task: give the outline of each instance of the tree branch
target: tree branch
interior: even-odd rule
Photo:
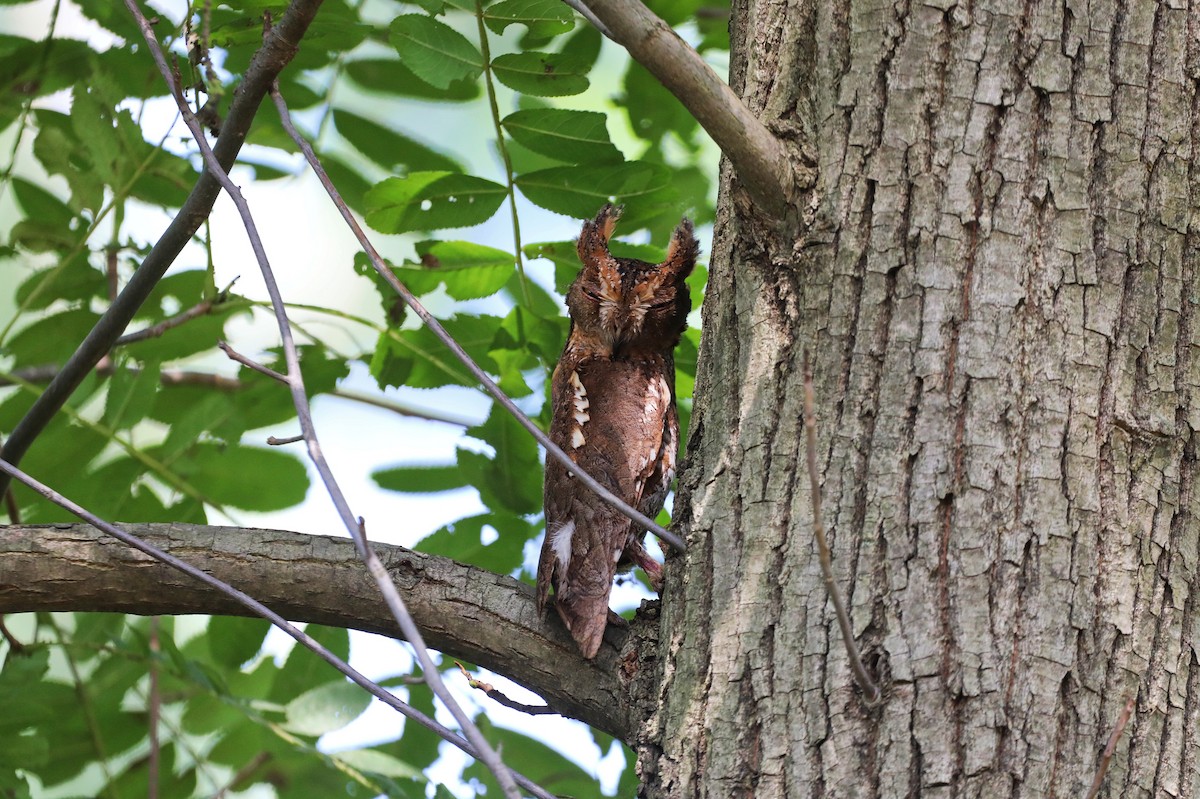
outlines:
[[[0,458],[14,465],[18,464],[33,442],[93,368],[108,352],[124,331],[154,287],[209,214],[220,191],[220,181],[206,170],[200,174],[191,193],[171,223],[124,288],[43,393],[13,429],[0,453]],[[253,58],[237,89],[213,151],[219,163],[226,169],[230,168],[242,146],[258,108],[277,76],[293,57],[302,38],[321,5],[321,0],[294,0]],[[8,475],[0,474],[0,495],[11,481]]]
[[[594,662],[582,659],[567,631],[538,614],[532,588],[512,578],[400,547],[373,544],[393,581],[404,591],[410,611],[430,647],[503,675],[541,696],[553,710],[629,742],[637,732],[616,674],[620,651],[630,635],[627,628],[609,624],[601,652]],[[132,549],[86,524],[0,527],[0,614],[39,611],[97,611],[152,615],[207,614],[250,616],[250,611],[230,597]],[[257,599],[286,618],[402,638],[395,621],[378,600],[378,589],[363,569],[350,539],[282,531],[181,524],[128,524],[125,530],[234,586],[252,586]]]
[[[867,705],[876,705],[882,697],[881,689],[864,666],[853,632],[845,600],[833,574],[831,555],[821,513],[821,498],[816,461],[816,424],[814,406],[814,388],[808,350],[804,354],[803,374],[804,386],[804,417],[806,436],[806,457],[810,486],[814,534],[818,547],[819,560],[826,590],[834,609],[854,678],[864,694]]]
[[[744,188],[759,205],[776,219],[784,218],[798,191],[814,186],[816,178],[814,170],[793,164],[780,140],[768,129],[690,45],[683,41],[665,21],[658,17],[639,0],[581,0],[608,30],[607,34],[662,83],[690,112],[730,160]]]
[[[231,599],[246,611],[266,619],[386,705],[425,727],[473,757],[479,758],[478,751],[470,741],[399,699],[381,686],[367,678],[309,635],[254,598],[193,565],[98,517],[12,465],[0,460],[0,470],[127,546],[138,551]],[[515,777],[539,799],[554,799],[545,790],[523,777]],[[78,675],[73,675],[77,688],[81,685]],[[106,768],[107,761],[102,758],[101,766]],[[51,616],[50,626],[57,627]],[[102,754],[104,748],[96,747]]]

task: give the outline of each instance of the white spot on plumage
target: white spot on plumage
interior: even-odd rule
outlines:
[[[570,561],[572,546],[572,537],[575,530],[575,521],[569,521],[551,533],[550,544],[561,565],[565,569]]]
[[[574,419],[581,427],[590,420],[590,414],[587,412],[590,407],[590,402],[585,389],[576,372],[573,371],[570,376],[569,382],[573,388],[574,395],[573,397]]]

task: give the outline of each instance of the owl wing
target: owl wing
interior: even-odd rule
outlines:
[[[551,436],[575,462],[633,506],[647,511],[644,499],[648,488],[657,493],[660,487],[652,481],[657,473],[662,481],[664,439],[671,439],[671,470],[674,462],[673,399],[663,362],[622,362],[596,358],[575,364],[561,363],[553,375]],[[551,586],[555,587],[555,607],[586,657],[593,657],[599,648],[607,621],[609,596],[618,565],[628,546],[634,526],[624,515],[608,506],[556,461],[547,458],[544,498],[547,531],[539,559],[538,598],[540,608],[547,604]]]

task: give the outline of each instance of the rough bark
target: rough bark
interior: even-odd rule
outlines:
[[[376,544],[374,548],[399,588],[428,646],[503,674],[542,696],[558,712],[628,741],[633,728],[616,664],[636,662],[628,629],[611,625],[596,661],[584,660],[562,626],[538,613],[532,587],[502,575],[395,546]],[[286,618],[366,631],[399,638],[399,631],[349,539],[277,531],[178,524],[123,525],[130,532],[247,592]],[[249,615],[237,602],[85,525],[0,527],[0,614],[33,611],[108,611],[143,615],[198,614]]]
[[[723,180],[691,434],[677,508],[689,533],[687,555],[673,561],[662,609],[659,707],[643,730],[640,751],[646,797],[915,797],[1082,796],[1091,782],[1101,749],[1128,696],[1137,706],[1112,761],[1105,793],[1121,797],[1196,796],[1200,698],[1195,581],[1200,533],[1195,430],[1200,427],[1195,208],[1200,188],[1192,163],[1200,136],[1200,11],[1161,3],[785,4],[734,1],[732,84],[774,130],[808,134],[822,172],[805,227],[793,232],[765,226],[729,172]],[[824,499],[838,576],[850,597],[858,642],[886,687],[883,703],[868,709],[855,689],[818,569],[803,470],[800,359],[812,347],[816,364]]]

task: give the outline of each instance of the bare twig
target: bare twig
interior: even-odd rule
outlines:
[[[556,711],[547,705],[530,705],[518,702],[510,698],[490,684],[473,677],[461,663],[456,661],[456,665],[470,686],[475,689],[480,690],[499,704],[530,715],[557,715]]]
[[[118,272],[118,249],[115,247],[109,247],[106,251],[106,277],[108,289],[108,297],[110,302],[115,301],[119,293]],[[117,232],[114,229],[114,238]]]
[[[473,426],[476,422],[459,416],[427,408],[414,406],[379,396],[342,388],[335,388],[329,395],[386,410],[401,416],[443,423],[465,428]],[[239,379],[213,373],[173,369],[160,372],[160,384],[166,387],[181,386],[201,386],[213,388],[220,391],[240,391],[249,385]],[[36,384],[49,382],[61,370],[57,364],[44,364],[15,370],[12,375],[27,383]],[[118,368],[123,368],[135,375],[141,370],[130,366],[119,367],[110,363],[104,368],[97,367],[97,373],[107,375],[115,373]],[[14,382],[0,374],[0,387],[14,385]],[[274,374],[271,379],[282,379],[282,375]],[[20,518],[10,518],[13,523],[20,523]]]
[[[820,564],[827,593],[834,608],[855,680],[863,692],[867,703],[873,705],[881,699],[881,690],[863,665],[858,648],[853,637],[853,632],[845,602],[840,589],[834,578],[830,551],[821,514],[821,499],[816,460],[816,430],[814,390],[808,350],[804,354],[804,406],[806,437],[807,468],[809,473],[814,533],[817,541]]]
[[[1101,756],[1093,782],[1085,799],[1095,799],[1099,792],[1104,780],[1116,747],[1133,712],[1136,702],[1136,695],[1129,698],[1116,722]]]
[[[390,411],[399,415],[463,427],[471,427],[476,423],[458,416],[428,409],[412,407],[376,396],[347,389],[337,388],[330,394],[337,397],[369,405]]]
[[[302,434],[287,437],[285,438],[278,438],[272,435],[267,437],[266,443],[271,446],[281,446],[304,441],[304,437]]]
[[[293,125],[285,102],[276,88],[271,93],[283,126],[299,147],[377,272],[421,319],[431,331],[467,368],[489,394],[525,428],[545,449],[548,457],[554,457],[607,504],[620,512],[679,551],[686,549],[683,540],[627,504],[606,487],[582,469],[517,407],[514,403],[478,365],[386,265],[345,203],[310,146]]]
[[[121,336],[114,342],[112,346],[122,346],[154,338],[160,337],[169,330],[182,325],[192,320],[206,315],[212,311],[215,305],[211,300],[205,300],[182,312],[141,330]]]
[[[6,486],[3,490],[3,498],[6,511],[11,524],[21,524],[20,506],[17,503],[16,498],[11,486]],[[2,621],[0,621],[0,627],[2,627]],[[5,635],[7,638],[7,631],[5,630]],[[2,444],[2,439],[0,439],[0,444]]]
[[[3,616],[0,616],[0,634],[9,645],[11,652],[16,653],[20,653],[25,651],[25,647],[20,640],[14,636],[4,623]]]
[[[603,35],[611,40],[616,41],[615,37],[605,24],[601,22],[586,4],[581,0],[563,0],[566,4],[582,16]]]
[[[256,755],[234,774],[232,778],[214,794],[213,799],[223,799],[233,790],[262,766],[272,759],[271,753],[263,751]]]
[[[226,341],[218,341],[217,345],[230,359],[272,379],[285,385],[291,385],[291,381],[289,377],[258,363],[234,350]]]
[[[10,463],[18,463],[39,435],[123,332],[154,287],[211,211],[221,187],[217,179],[206,171],[201,173],[190,195],[163,234],[121,292],[38,399],[13,429],[0,455]],[[226,168],[232,165],[244,141],[259,105],[277,75],[289,63],[320,5],[322,0],[293,0],[266,42],[255,54],[238,88],[213,152],[218,162]],[[9,478],[0,474],[0,493],[8,486]]]
[[[512,799],[519,799],[520,793],[511,772],[446,687],[393,581],[368,544],[362,518],[355,518],[322,453],[312,420],[298,355],[284,302],[247,203],[239,188],[229,178],[226,168],[217,160],[183,94],[177,78],[169,67],[149,23],[134,0],[125,0],[126,6],[138,24],[152,56],[200,150],[208,171],[213,174],[234,203],[241,218],[269,295],[281,337],[287,369],[286,379],[311,460],[389,608],[413,649],[431,688],[453,716],[475,749],[479,760],[493,773],[506,796]],[[221,348],[228,353],[232,352],[227,346]]]
[[[307,634],[252,597],[189,563],[162,550],[102,519],[5,461],[0,460],[0,471],[81,519],[127,545],[195,579],[232,600],[256,615],[266,619],[369,693],[397,711],[451,743],[472,757],[479,758],[471,742],[412,707],[363,675]],[[555,799],[552,795],[521,775],[513,773],[518,783],[540,799]]]
[[[792,164],[782,143],[750,110],[694,49],[680,38],[669,25],[651,11],[639,0],[582,0],[609,30],[609,36],[623,47],[686,107],[730,160],[740,179],[741,185],[764,210],[779,220],[787,214],[797,192],[815,185],[816,175],[812,169]]]

